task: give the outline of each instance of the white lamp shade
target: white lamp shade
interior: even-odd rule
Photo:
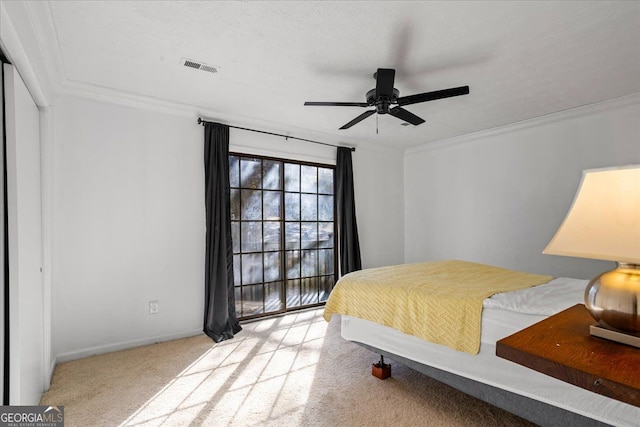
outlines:
[[[635,264],[640,264],[640,164],[623,167],[587,170],[583,172],[582,181],[569,212],[553,238],[542,253],[612,261]]]

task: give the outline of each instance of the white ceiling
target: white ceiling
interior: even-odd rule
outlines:
[[[110,93],[176,105],[227,123],[358,145],[374,142],[403,149],[640,92],[640,1],[586,2],[571,1],[527,2],[397,2],[375,1],[305,2],[75,1],[34,2],[31,7],[39,21],[41,49],[53,58],[51,72],[58,88]],[[469,84],[470,94],[405,107],[427,121],[419,126],[401,126],[401,121],[388,115],[378,117],[377,128],[375,115],[347,130],[337,129],[364,111],[358,107],[303,107],[305,101],[364,101],[365,93],[376,85],[372,75],[377,68],[394,68],[400,96]],[[183,57],[219,67],[216,75],[180,65]]]

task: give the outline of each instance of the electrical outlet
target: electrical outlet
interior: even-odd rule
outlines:
[[[155,300],[156,301],[149,301],[149,314],[155,314],[159,313],[159,301]]]

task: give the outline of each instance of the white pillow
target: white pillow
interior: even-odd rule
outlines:
[[[584,292],[589,280],[584,280],[569,278],[556,278],[545,284],[517,291],[500,293],[496,294],[491,297],[484,300],[483,304],[483,308],[490,308],[501,309],[520,313],[542,315],[552,315],[572,306],[579,303],[584,303]]]

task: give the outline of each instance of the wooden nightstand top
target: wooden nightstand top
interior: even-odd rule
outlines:
[[[588,327],[595,322],[583,304],[578,304],[516,333],[497,342],[496,349],[497,356],[501,357],[588,390],[640,407],[640,349],[591,336]]]

